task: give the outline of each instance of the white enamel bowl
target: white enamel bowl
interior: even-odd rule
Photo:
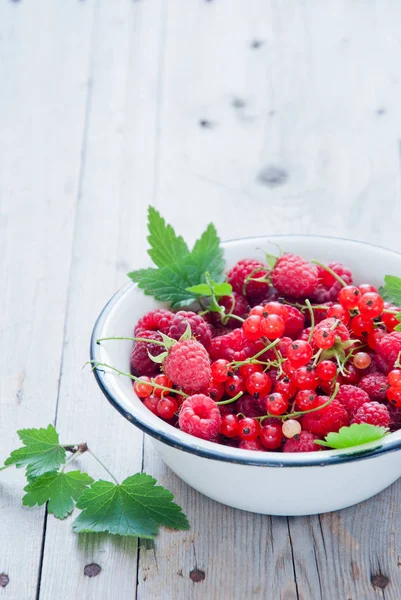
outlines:
[[[220,445],[193,437],[169,425],[150,412],[135,395],[129,378],[98,369],[94,371],[98,383],[106,397],[121,414],[151,437],[154,445],[167,465],[184,481],[208,497],[236,508],[259,513],[277,515],[305,515],[337,510],[360,502],[376,494],[391,484],[401,476],[401,430],[390,435],[380,442],[345,450],[334,450],[299,454],[249,451]],[[344,239],[295,235],[251,238],[231,241],[223,245],[228,268],[241,258],[262,258],[261,249],[275,254],[278,244],[283,250],[296,253],[308,259],[315,258],[325,262],[341,261],[352,269],[357,283],[368,282],[380,286],[385,274],[401,275],[401,254],[380,247]],[[128,341],[110,341],[96,344],[96,339],[114,336],[131,336],[134,325],[143,314],[158,304],[145,295],[133,284],[129,283],[112,297],[101,313],[94,327],[91,346],[91,359],[111,365],[126,373],[130,370],[129,360],[132,343]]]

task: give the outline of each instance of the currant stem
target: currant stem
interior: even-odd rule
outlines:
[[[81,448],[79,447],[77,451],[73,453],[70,457],[66,462],[61,470],[61,472],[64,472],[68,464],[72,462],[72,461],[83,453]]]
[[[305,299],[305,303],[310,313],[311,325],[310,331],[307,342],[309,343],[311,342],[314,331],[315,325],[315,319],[313,310],[310,302],[309,299]]]
[[[394,368],[401,368],[401,352],[399,352],[399,353],[396,360],[394,364]]]
[[[243,392],[239,392],[237,395],[227,400],[216,402],[216,405],[226,405],[234,402],[240,398],[243,394]]]
[[[164,391],[180,395],[186,398],[189,396],[182,391],[157,384],[153,379],[149,382],[135,376],[129,373],[123,372],[112,366],[107,364],[94,361],[89,361],[89,363],[93,365],[93,370],[99,367],[103,367],[108,368],[114,371],[119,374],[130,378],[135,381],[142,383],[151,384],[155,388],[160,389]]]
[[[240,366],[244,364],[248,364],[251,363],[264,353],[269,350],[273,348],[279,343],[280,339],[281,338],[278,338],[265,347],[253,356],[243,361],[233,361],[229,364],[233,366]]]
[[[103,341],[116,340],[122,340],[135,341],[151,343],[157,345],[165,347],[165,343],[155,340],[146,338],[136,337],[108,337],[104,338],[100,338],[96,340],[97,345],[98,344]]]
[[[94,454],[92,450],[88,448],[88,451],[92,456],[104,469],[107,472],[117,485],[120,485],[118,480],[115,477],[100,459]]]
[[[343,287],[347,287],[347,283],[336,273],[331,268],[324,264],[314,259],[309,262],[316,264],[331,274]]]

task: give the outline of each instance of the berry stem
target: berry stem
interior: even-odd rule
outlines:
[[[311,342],[314,331],[315,325],[315,319],[313,310],[310,302],[309,299],[305,299],[305,303],[309,311],[310,315],[311,323],[310,331],[307,342],[309,343]]]
[[[227,400],[216,402],[216,405],[226,405],[232,403],[240,398],[243,394],[243,392],[239,392],[237,395]]]
[[[240,366],[242,365],[251,363],[264,353],[269,350],[273,348],[280,342],[280,338],[278,338],[265,347],[253,356],[243,361],[233,361],[228,365],[231,366]]]
[[[105,367],[110,369],[114,371],[120,375],[126,376],[138,382],[143,383],[149,384],[149,382],[135,376],[129,373],[123,372],[112,366],[107,364],[94,361],[87,361],[94,366],[93,367],[92,370],[96,369],[99,367]],[[153,377],[150,382],[154,388],[160,389],[167,392],[180,395],[186,398],[189,396],[180,390],[171,388],[164,386],[155,383]]]
[[[309,262],[316,264],[328,272],[344,287],[346,287],[347,283],[336,273],[331,268],[317,260],[314,259]]]
[[[88,448],[88,451],[92,456],[104,469],[107,472],[117,485],[120,485],[118,480],[115,477],[100,459],[94,454],[92,450]]]
[[[399,352],[396,360],[394,364],[394,368],[397,369],[397,368],[401,368],[401,352]]]
[[[136,341],[149,343],[165,347],[165,343],[155,340],[146,338],[136,337],[107,337],[105,338],[100,338],[96,340],[97,345],[98,344],[103,341],[114,340],[121,340]]]
[[[81,444],[78,448],[66,462],[61,470],[61,472],[64,472],[66,467],[70,463],[76,458],[83,453],[82,445]]]

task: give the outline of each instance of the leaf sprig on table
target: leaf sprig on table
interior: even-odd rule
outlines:
[[[47,508],[56,518],[63,519],[72,513],[75,506],[82,511],[75,519],[72,526],[74,532],[100,532],[153,539],[157,534],[160,525],[183,530],[189,529],[189,523],[181,508],[173,502],[173,494],[163,487],[158,485],[155,479],[145,473],[138,473],[128,477],[120,484],[105,466],[84,443],[73,446],[59,444],[59,436],[54,426],[50,425],[46,428],[34,429],[24,429],[16,432],[24,445],[10,454],[0,471],[12,466],[19,468],[26,467],[27,486],[23,489],[26,493],[22,499],[22,504],[31,507],[48,503]],[[77,470],[66,471],[67,464],[85,452],[89,452],[102,466],[114,481],[95,480],[86,473]],[[70,452],[70,458],[66,460],[67,452]]]

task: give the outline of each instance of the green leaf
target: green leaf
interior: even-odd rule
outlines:
[[[17,432],[24,446],[12,452],[9,458],[7,458],[4,464],[5,466],[14,465],[18,468],[27,466],[26,473],[28,478],[36,477],[44,473],[58,469],[60,465],[65,463],[66,452],[64,448],[59,445],[59,437],[57,432],[53,426],[49,425],[47,429],[43,428],[37,429],[24,429]]]
[[[147,352],[150,359],[154,362],[158,364],[162,364],[167,357],[168,356],[168,352],[163,352],[160,354],[156,356],[153,356],[148,350]]]
[[[196,242],[192,251],[191,256],[193,260],[194,266],[196,266],[198,278],[196,283],[201,283],[204,279],[205,273],[209,272],[211,278],[217,281],[221,279],[225,267],[222,248],[220,246],[220,240],[214,226],[211,222],[201,236]]]
[[[158,534],[158,525],[164,525],[173,529],[189,530],[189,523],[181,508],[172,502],[173,494],[161,486],[156,486],[156,480],[145,473],[139,473],[126,479],[119,485],[102,480],[96,482],[82,494],[77,503],[77,507],[83,511],[73,522],[73,531],[78,532],[107,532],[118,535],[148,538],[152,539]]]
[[[399,324],[394,327],[394,331],[399,332],[401,331],[401,323]]]
[[[326,436],[325,441],[317,440],[314,442],[319,445],[337,449],[339,449],[357,446],[382,439],[388,433],[388,428],[373,425],[365,423],[353,424],[348,427],[342,427],[338,433],[330,433]]]
[[[273,269],[275,266],[278,259],[278,257],[269,253],[265,252],[266,262],[270,269]]]
[[[26,493],[22,500],[24,506],[42,505],[48,501],[48,511],[54,514],[55,518],[64,519],[73,511],[74,505],[74,501],[77,501],[83,492],[94,481],[88,474],[78,471],[72,471],[67,473],[61,472],[51,472],[45,473],[31,481],[24,489]]]
[[[180,264],[183,258],[189,255],[189,251],[185,242],[181,236],[177,236],[172,226],[165,223],[165,221],[154,207],[149,206],[148,211],[148,227],[149,235],[147,239],[151,247],[147,252],[156,266],[161,267],[168,267],[175,272],[180,273]]]
[[[186,291],[199,296],[203,296],[205,297],[213,295],[213,291],[212,290],[208,284],[204,283],[205,284],[200,284],[186,288]]]
[[[193,282],[187,281],[179,275],[175,274],[165,266],[164,268],[158,269],[151,268],[144,270],[140,270],[129,273],[128,275],[133,281],[138,283],[138,287],[142,289],[146,295],[152,296],[158,301],[170,303],[172,308],[189,304],[195,299],[195,295],[187,291],[187,286]]]
[[[207,284],[200,284],[187,288],[187,292],[188,291],[199,296],[208,297],[214,295],[219,298],[223,296],[227,296],[232,294],[232,286],[227,283],[220,283],[212,281],[212,285],[210,286]]]
[[[380,294],[384,299],[393,303],[397,305],[401,305],[401,278],[396,276],[389,275],[385,275],[384,279],[385,285],[379,289]]]

